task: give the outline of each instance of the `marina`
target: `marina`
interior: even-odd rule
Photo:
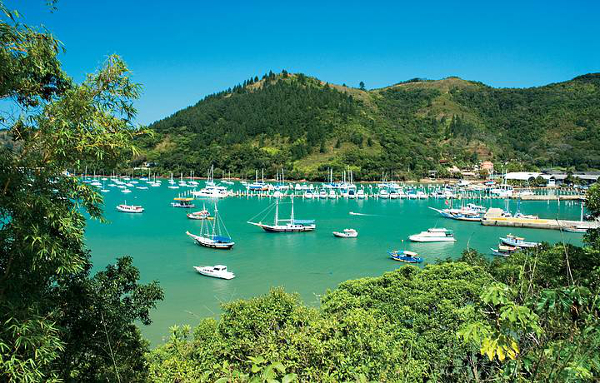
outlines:
[[[106,180],[115,185],[104,195],[108,224],[90,221],[86,230],[86,241],[92,251],[95,270],[100,270],[120,256],[131,255],[145,282],[158,280],[165,290],[166,297],[153,314],[153,325],[141,329],[153,343],[159,342],[173,323],[195,324],[201,317],[218,317],[221,303],[267,293],[272,286],[283,286],[289,291],[297,291],[308,305],[318,305],[320,294],[348,279],[379,275],[406,264],[390,259],[389,249],[400,249],[417,253],[424,265],[448,258],[457,258],[466,247],[473,248],[492,258],[489,248],[498,248],[498,239],[512,233],[536,242],[565,242],[581,245],[583,233],[496,226],[485,226],[480,223],[448,219],[428,208],[444,209],[472,203],[487,208],[493,207],[541,217],[555,217],[569,221],[579,221],[582,205],[577,201],[544,202],[540,201],[522,202],[513,199],[477,198],[446,199],[429,197],[425,199],[410,198],[384,199],[374,198],[369,184],[357,184],[357,190],[370,194],[365,198],[303,198],[300,189],[294,199],[295,216],[315,220],[316,230],[303,233],[269,233],[246,222],[279,200],[281,218],[290,219],[292,186],[279,198],[268,196],[266,191],[248,193],[246,188],[240,181],[228,186],[228,190],[234,192],[227,198],[196,198],[193,202],[199,211],[210,210],[188,219],[191,209],[172,208],[173,198],[187,198],[193,187],[170,189],[168,180],[147,190],[133,189],[127,197],[128,204],[145,207],[144,214],[123,214],[111,207],[124,203],[116,181]],[[236,246],[225,252],[199,246],[185,235],[186,230],[195,235],[201,232],[202,225],[214,218],[214,200],[224,217],[229,231],[234,237]],[[457,242],[416,243],[407,241],[410,235],[435,227],[453,230]],[[193,265],[225,265],[236,273],[236,279],[229,281],[212,278],[199,278]],[[341,240],[331,234],[350,227],[361,235],[351,240]],[[423,185],[414,187],[426,192],[439,186]],[[274,218],[272,210],[265,222]],[[198,188],[204,188],[204,181],[199,181]]]

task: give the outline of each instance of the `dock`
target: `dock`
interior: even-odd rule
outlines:
[[[525,195],[521,196],[517,195],[510,198],[515,199],[520,199],[523,201],[554,201],[558,200],[565,201],[584,201],[586,196],[581,194],[563,195],[541,194],[539,195]]]
[[[482,225],[487,226],[497,226],[523,228],[547,229],[552,230],[561,230],[575,228],[595,229],[600,227],[600,222],[596,221],[575,221],[554,219],[528,218],[502,217],[502,209],[492,208],[486,213],[481,222]]]

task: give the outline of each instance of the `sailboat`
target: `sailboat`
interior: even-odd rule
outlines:
[[[273,224],[265,224],[261,221],[257,222],[248,221],[248,223],[259,227],[268,232],[301,232],[312,231],[316,229],[316,225],[314,220],[297,220],[294,216],[294,207],[293,202],[294,198],[292,196],[291,201],[291,214],[289,219],[279,219],[279,199],[275,199],[275,204],[269,207],[275,206],[275,215]]]
[[[225,226],[220,219],[218,212],[217,206],[215,203],[214,220],[201,220],[202,223],[199,235],[192,234],[188,231],[185,233],[194,240],[198,245],[210,248],[230,250],[235,244],[231,238]]]

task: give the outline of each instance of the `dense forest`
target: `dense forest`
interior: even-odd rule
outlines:
[[[272,176],[283,167],[290,178],[324,179],[329,167],[338,172],[350,168],[358,179],[368,180],[379,179],[383,174],[400,179],[426,176],[431,169],[446,176],[448,165],[471,166],[485,159],[503,163],[511,161],[530,168],[569,167],[580,170],[600,167],[600,74],[588,74],[566,82],[525,89],[499,89],[453,77],[437,81],[414,79],[385,88],[370,91],[325,83],[315,78],[283,71],[249,79],[231,89],[207,97],[196,104],[150,125],[154,135],[138,139],[143,151],[134,161],[134,165],[147,161],[155,163],[159,172],[180,172],[202,174],[213,164],[219,172],[244,177],[252,176],[257,169],[265,169],[265,175]]]

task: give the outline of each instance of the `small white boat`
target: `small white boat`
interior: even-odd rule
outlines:
[[[223,279],[227,280],[231,280],[235,277],[234,273],[227,270],[227,266],[221,265],[216,265],[214,266],[193,266],[196,271],[201,274],[206,276]]]
[[[361,189],[357,191],[357,198],[360,199],[365,199],[366,197],[365,193],[363,189]]]
[[[410,236],[409,239],[414,242],[455,242],[456,240],[454,237],[453,232],[444,228],[431,228],[426,231]]]
[[[126,188],[124,188],[120,191],[122,191],[122,193],[131,193],[131,190]]]
[[[533,248],[538,246],[539,244],[540,243],[536,242],[525,241],[524,238],[520,237],[510,234],[509,234],[504,238],[500,238],[501,242],[506,245],[511,246],[522,248]]]
[[[129,213],[142,213],[145,209],[141,206],[131,205],[127,205],[126,202],[125,203],[117,206],[116,209],[119,211]]]
[[[510,246],[499,244],[498,248],[497,249],[491,248],[489,249],[491,250],[493,255],[507,257],[520,249],[518,247]]]
[[[571,226],[569,227],[563,227],[562,230],[567,232],[576,233],[586,233],[588,229],[589,228],[575,226]]]
[[[344,229],[343,232],[338,232],[334,231],[333,234],[335,237],[344,238],[355,238],[358,236],[358,232],[354,229]]]

